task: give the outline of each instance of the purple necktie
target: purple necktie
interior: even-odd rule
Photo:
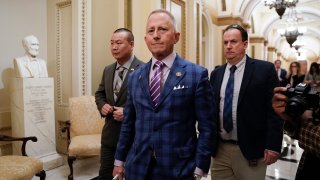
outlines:
[[[156,61],[154,65],[155,71],[155,72],[151,79],[150,88],[151,99],[152,99],[154,106],[157,106],[160,98],[161,87],[161,83],[162,69],[164,65],[165,64],[161,61]]]

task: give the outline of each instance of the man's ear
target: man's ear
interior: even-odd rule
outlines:
[[[180,36],[180,32],[175,32],[175,36],[174,34],[175,40],[175,45],[179,40]]]

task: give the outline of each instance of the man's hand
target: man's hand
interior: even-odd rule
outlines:
[[[266,149],[264,152],[264,161],[266,165],[268,165],[272,164],[276,162],[280,156],[281,155],[277,152],[276,152],[269,150]]]
[[[114,106],[114,109],[113,114],[114,120],[118,121],[122,121],[124,116],[123,115],[123,107],[118,107]]]
[[[124,167],[122,166],[114,166],[113,172],[113,176],[114,178],[117,174],[118,175],[118,179],[121,180],[123,180],[124,176]]]
[[[290,118],[285,112],[286,102],[288,98],[283,94],[280,93],[283,92],[287,91],[287,88],[283,87],[277,87],[275,88],[274,89],[274,93],[275,93],[272,99],[272,106],[274,110],[281,118],[285,120],[289,120]]]
[[[112,113],[114,109],[113,107],[108,104],[105,104],[101,109],[101,114],[105,116],[107,116],[107,114]]]

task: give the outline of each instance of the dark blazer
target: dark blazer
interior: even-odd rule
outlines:
[[[305,78],[305,75],[299,75],[301,76],[296,75],[292,76],[291,74],[286,80],[287,84],[289,84],[291,80],[291,76],[293,79],[293,84],[292,82],[291,87],[295,88],[298,84],[303,82]]]
[[[281,87],[282,85],[283,87],[287,85],[287,83],[288,83],[286,78],[287,74],[287,71],[286,70],[281,68],[280,71],[281,69],[280,74],[281,81],[279,82]]]
[[[128,75],[132,72],[140,67],[145,62],[140,61],[135,56],[123,82],[118,96],[117,101],[114,100],[113,85],[114,76],[116,67],[116,62],[110,65],[105,67],[102,78],[101,82],[98,89],[95,93],[96,102],[99,112],[101,112],[101,108],[107,103],[113,106],[124,107],[126,102],[127,97],[127,93]],[[101,143],[110,147],[116,147],[117,141],[118,141],[121,124],[121,122],[114,120],[112,114],[109,114],[106,118],[105,116],[106,122],[102,130]]]
[[[273,88],[280,85],[276,72],[272,63],[260,60],[252,59],[248,56],[247,57],[243,77],[240,89],[237,110],[237,130],[238,140],[241,151],[246,159],[250,160],[262,158],[264,157],[264,150],[267,149],[275,151],[280,153],[282,144],[283,130],[283,121],[275,113],[272,107]],[[212,72],[210,78],[211,87],[213,87],[215,107],[214,116],[220,125],[219,116],[220,91],[225,69],[226,69],[226,64],[225,64]]]
[[[126,180],[137,179],[145,179],[147,171],[152,155],[156,156],[157,164],[152,175],[152,180],[177,179],[193,179],[193,173],[196,166],[208,173],[210,165],[211,149],[216,139],[216,126],[213,120],[213,97],[208,78],[208,73],[207,69],[187,61],[177,55],[171,69],[160,96],[160,100],[158,106],[154,107],[150,97],[149,82],[149,74],[151,65],[151,61],[144,65],[129,76],[128,93],[128,98],[125,110],[125,118],[122,124],[119,141],[117,147],[115,159],[125,161],[125,176]],[[199,137],[197,137],[196,126],[196,120],[198,123]]]

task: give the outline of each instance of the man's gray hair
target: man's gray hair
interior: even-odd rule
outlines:
[[[167,14],[170,18],[172,22],[172,24],[174,28],[175,31],[178,32],[177,24],[175,19],[173,15],[168,11],[164,9],[158,9],[153,11],[149,14],[148,18],[152,15],[158,13],[162,13]]]

